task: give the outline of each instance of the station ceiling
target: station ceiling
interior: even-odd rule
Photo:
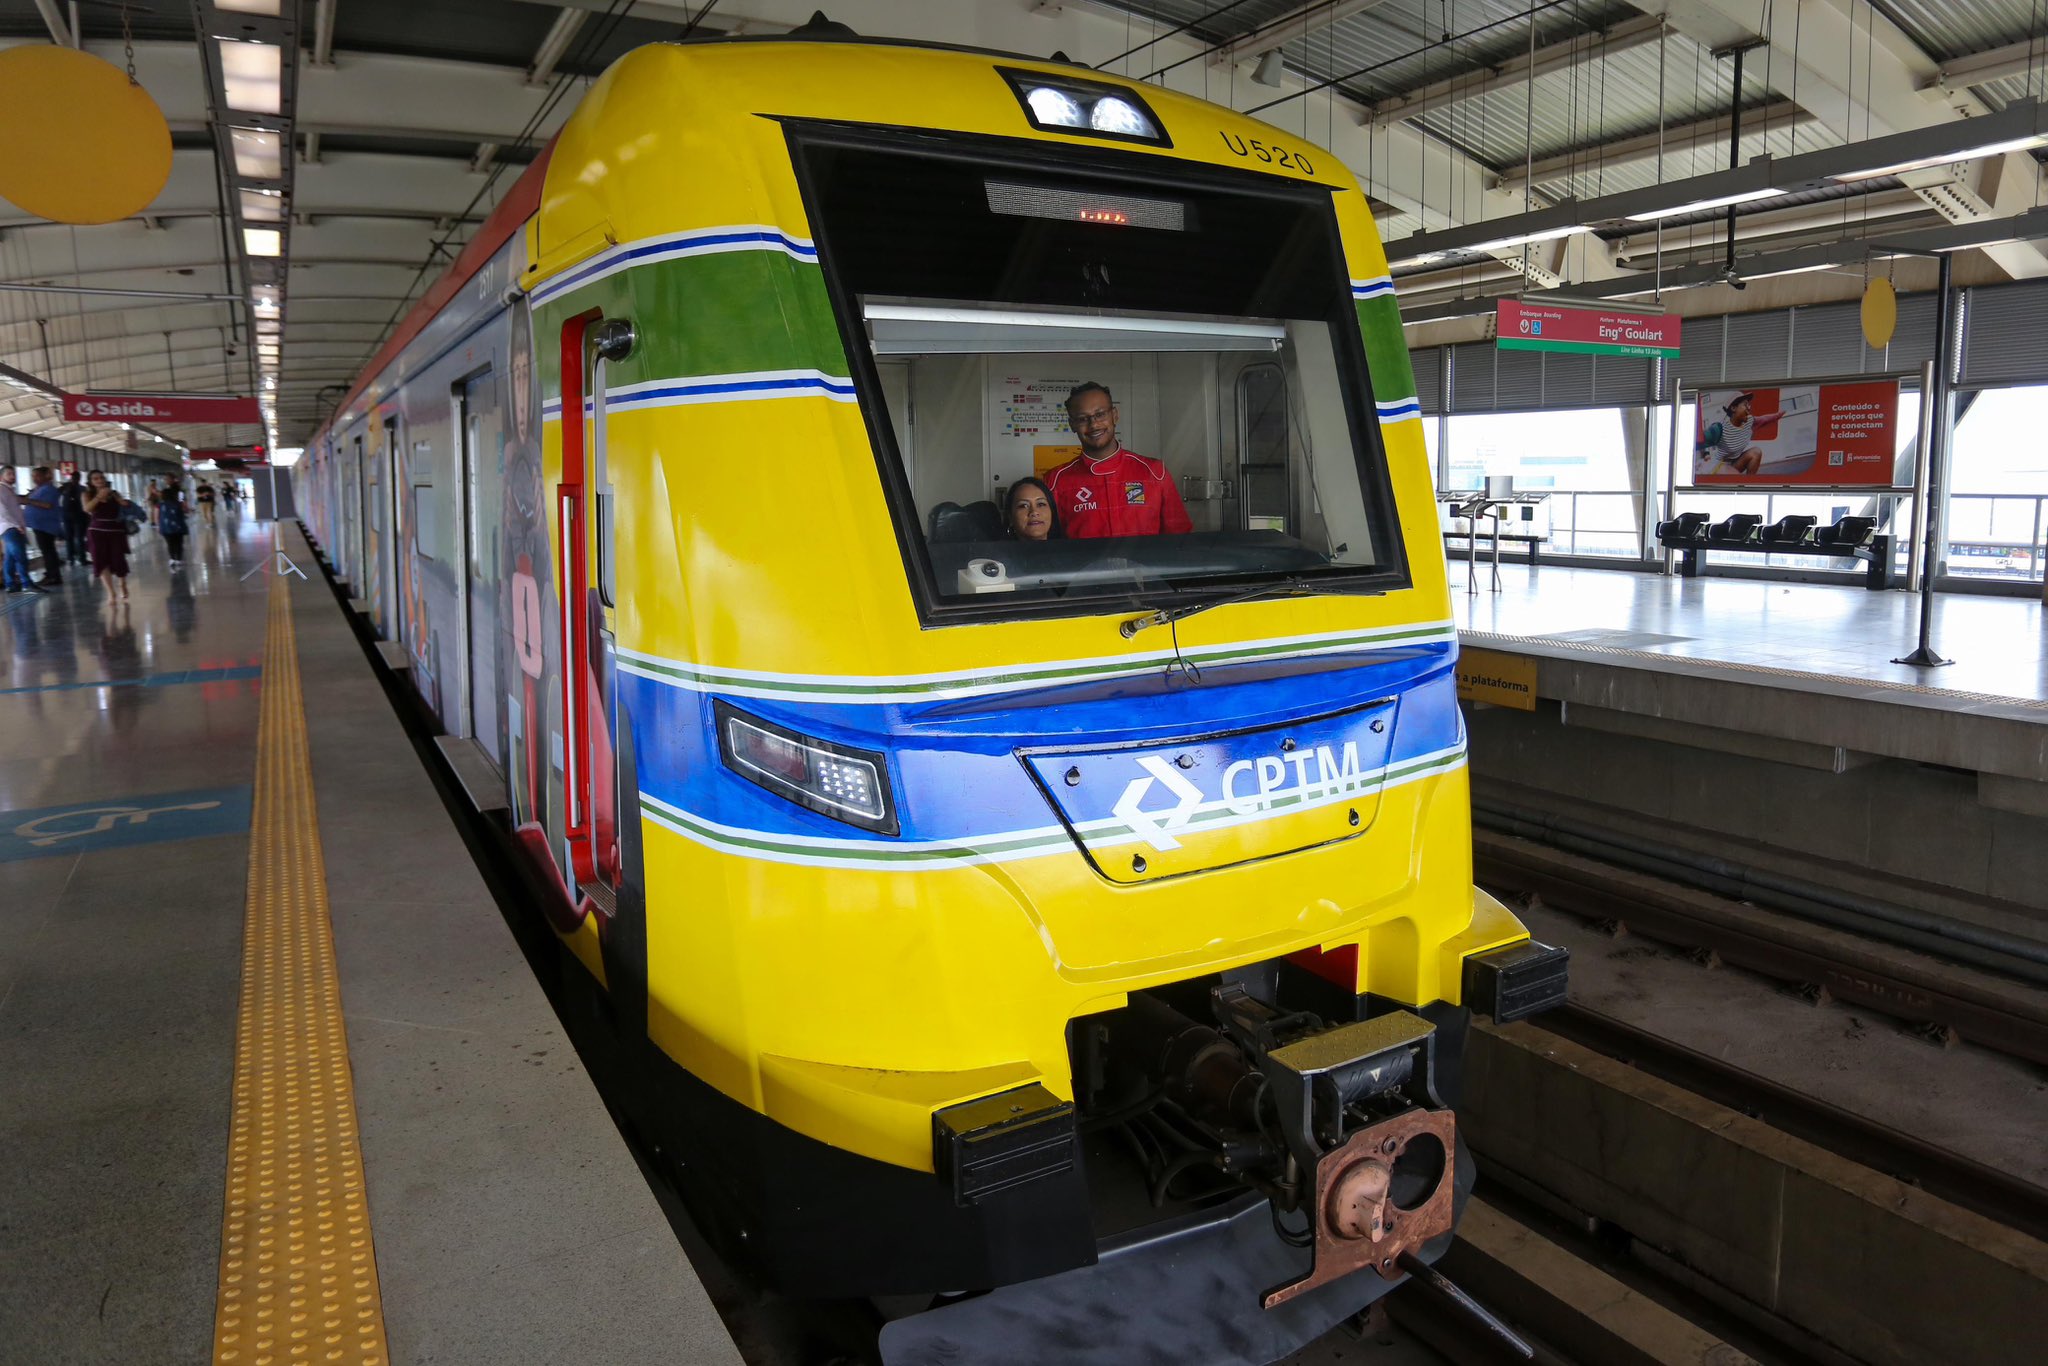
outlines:
[[[1992,111],[2048,93],[2048,41],[2037,0],[1815,0],[1779,7],[1741,0],[851,0],[280,0],[296,31],[296,82],[289,95],[288,250],[276,265],[285,302],[275,395],[279,444],[301,442],[571,110],[586,84],[621,54],[648,41],[788,31],[820,8],[866,35],[922,38],[1072,58],[1235,105],[1333,148],[1366,181],[1388,239],[1681,179],[1727,166],[1731,106],[1742,109],[1741,156],[1787,156]],[[64,389],[255,392],[262,383],[248,294],[267,268],[240,249],[234,175],[213,128],[217,106],[202,42],[235,16],[205,0],[0,0],[0,46],[68,39],[74,14],[85,49],[122,64],[124,6],[138,77],[168,116],[174,143],[172,178],[156,201],[131,220],[86,228],[55,225],[0,207],[0,363]],[[1953,220],[1933,194],[1881,179],[1836,194],[1796,196],[1744,217],[1744,241],[1816,241],[1874,221],[1895,229]],[[1644,257],[1642,232],[1591,233],[1532,266],[1529,257],[1402,279],[1404,299],[1493,287],[1516,271],[1533,287],[1619,270]],[[2039,201],[2039,152],[2019,154],[1967,187],[1984,212],[2010,212]],[[64,426],[38,396],[0,387],[0,424],[118,449],[119,430]],[[1675,220],[1654,245],[1677,263],[1718,251],[1718,214]],[[256,429],[188,428],[164,433],[197,448],[262,440]],[[2028,246],[1994,257],[2007,274],[2048,273],[2048,258]],[[1739,88],[1729,51],[1748,45]]]

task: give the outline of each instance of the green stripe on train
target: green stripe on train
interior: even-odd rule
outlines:
[[[1416,384],[1401,325],[1398,306],[1394,296],[1389,294],[1354,302],[1366,354],[1373,397],[1381,403],[1417,396]]]
[[[742,250],[636,264],[559,296],[537,310],[537,336],[555,338],[564,320],[595,306],[607,317],[643,318],[633,352],[623,361],[608,365],[607,382],[611,388],[651,380],[760,371],[813,369],[845,376],[848,366],[819,267],[777,252]],[[559,394],[559,351],[557,345],[542,343],[547,391]]]

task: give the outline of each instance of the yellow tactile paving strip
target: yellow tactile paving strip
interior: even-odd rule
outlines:
[[[231,1128],[216,1316],[214,1362],[232,1366],[314,1363],[383,1366],[388,1357],[331,929],[289,592],[283,578],[272,578],[269,595]]]

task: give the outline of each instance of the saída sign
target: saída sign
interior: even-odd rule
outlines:
[[[1499,349],[1553,351],[1609,356],[1677,358],[1680,347],[1680,320],[1675,316],[1643,314],[1620,309],[1554,304],[1531,304],[1506,298],[1497,303],[1497,345]]]
[[[64,394],[64,419],[76,422],[183,423],[261,425],[262,418],[257,398],[236,396],[123,393]]]

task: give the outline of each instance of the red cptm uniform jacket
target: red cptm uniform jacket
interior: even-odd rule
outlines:
[[[1054,470],[1046,480],[1061,526],[1070,539],[1191,532],[1193,526],[1175,485],[1162,462],[1135,454],[1120,447],[1111,457],[1094,463],[1084,454]]]

